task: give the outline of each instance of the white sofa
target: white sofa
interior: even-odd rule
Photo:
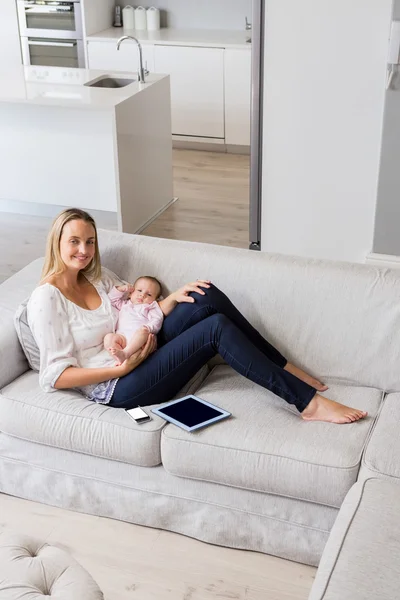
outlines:
[[[304,422],[293,407],[219,363],[200,372],[188,389],[232,412],[233,418],[191,435],[155,417],[151,422],[138,426],[121,410],[93,403],[72,391],[41,392],[37,373],[29,369],[14,328],[13,317],[17,306],[28,296],[39,280],[42,260],[33,263],[0,285],[0,491],[5,493],[61,507],[182,533],[215,544],[259,551],[317,566],[345,495],[360,477],[400,478],[398,432],[393,423],[393,414],[400,416],[400,345],[395,341],[400,327],[400,273],[369,266],[292,258],[223,247],[99,231],[103,264],[124,279],[131,281],[143,273],[159,277],[168,292],[195,278],[209,278],[228,295],[243,313],[292,362],[320,377],[330,386],[327,396],[370,412],[368,419],[349,425]]]
[[[400,523],[398,515],[400,500],[400,486],[395,483],[375,478],[356,483],[350,490],[344,501],[323,554],[309,600],[396,600],[399,596],[400,574]]]

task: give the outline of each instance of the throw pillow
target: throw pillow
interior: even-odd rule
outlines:
[[[29,326],[27,315],[27,306],[29,299],[28,297],[27,299],[23,301],[16,311],[14,318],[14,323],[20,343],[30,366],[32,370],[39,372],[40,368],[40,352]],[[122,280],[114,273],[110,270],[102,266],[102,281],[108,293],[113,285],[119,285],[127,283],[126,281]]]

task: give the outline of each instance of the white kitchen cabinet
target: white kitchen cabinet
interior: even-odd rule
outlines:
[[[224,117],[224,48],[211,48],[180,46],[171,46],[155,45],[154,56],[156,73],[170,74],[171,88],[172,122],[172,133],[176,135],[209,138],[225,138]]]
[[[88,41],[88,68],[93,69],[132,72],[137,72],[139,63],[139,54],[137,45],[133,42],[126,41],[121,44],[119,52],[116,48],[116,42]],[[143,61],[144,67],[154,74],[154,45],[142,45]]]
[[[225,141],[227,145],[250,145],[251,85],[251,51],[249,47],[244,49],[226,49],[224,65],[225,81]]]

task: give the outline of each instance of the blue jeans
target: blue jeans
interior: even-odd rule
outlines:
[[[162,329],[158,335],[158,349],[135,369],[117,382],[110,406],[122,408],[131,408],[165,402],[173,398],[198,370],[218,353],[235,371],[279,396],[302,412],[316,393],[315,389],[284,370],[287,360],[257,332],[232,303],[219,289],[212,285],[209,289],[204,289],[205,295],[191,293],[196,303],[181,303],[165,318]]]

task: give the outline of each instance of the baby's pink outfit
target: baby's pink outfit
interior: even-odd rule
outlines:
[[[164,317],[158,303],[154,301],[150,304],[133,304],[130,299],[126,297],[126,292],[122,292],[113,287],[108,294],[112,305],[119,311],[119,315],[116,329],[116,333],[124,335],[128,341],[138,329],[144,326],[148,329],[150,333],[157,334],[161,329]]]

